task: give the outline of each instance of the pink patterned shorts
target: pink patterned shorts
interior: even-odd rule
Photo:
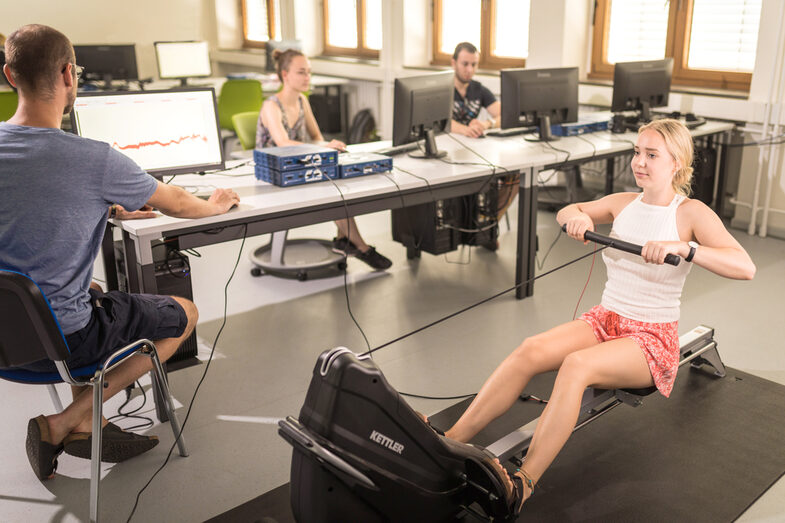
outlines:
[[[678,321],[667,323],[647,323],[626,318],[606,309],[600,304],[580,316],[580,319],[588,323],[592,328],[595,336],[599,342],[603,342],[625,337],[632,339],[640,346],[644,353],[655,385],[663,396],[668,397],[672,389],[677,374],[680,355],[680,347],[678,333]]]

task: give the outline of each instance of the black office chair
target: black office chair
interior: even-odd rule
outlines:
[[[133,355],[142,354],[151,358],[153,363],[152,374],[165,399],[165,406],[175,438],[180,434],[180,426],[174,412],[174,407],[164,372],[154,344],[148,340],[139,340],[117,350],[103,362],[77,368],[70,369],[65,362],[70,353],[61,329],[46,297],[36,283],[26,275],[14,271],[0,270],[0,362],[0,378],[19,383],[45,385],[63,382],[76,386],[93,386],[93,395],[90,500],[90,521],[98,521],[98,509],[102,436],[101,427],[105,374]],[[16,367],[43,359],[53,360],[58,372],[36,372]],[[183,439],[179,436],[177,440],[180,455],[184,457],[188,455]]]

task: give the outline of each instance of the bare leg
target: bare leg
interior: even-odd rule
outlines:
[[[365,242],[359,232],[355,219],[351,217],[352,218],[336,220],[335,222],[339,230],[339,235],[342,237],[346,237],[362,252],[368,252],[369,247]]]
[[[60,413],[47,416],[50,431],[51,443],[60,443],[70,432],[92,432],[92,394],[85,391],[90,387],[76,387],[74,401]],[[106,380],[107,386],[104,392],[104,402],[148,372],[152,369],[152,363],[147,356],[134,356],[108,374]],[[172,296],[184,308],[188,321],[185,331],[180,337],[161,340],[155,342],[161,361],[165,361],[172,356],[183,341],[188,337],[195,327],[198,317],[198,311],[193,303],[183,298]]]
[[[654,385],[645,356],[637,343],[629,338],[620,338],[591,347],[571,354],[566,357],[559,371],[550,399],[538,423],[523,466],[528,476],[536,483],[564,445],[574,429],[579,413],[582,394],[587,386],[596,386],[602,388],[640,388]]]
[[[575,320],[526,339],[515,351],[506,358],[485,383],[469,407],[454,426],[446,432],[446,436],[466,443],[492,421],[508,410],[513,404],[533,376],[546,371],[558,369],[568,354],[598,344],[590,326],[582,320]]]

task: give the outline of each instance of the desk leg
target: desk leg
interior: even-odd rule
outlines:
[[[604,194],[607,195],[613,193],[613,185],[616,173],[615,172],[615,157],[611,157],[606,160],[606,169],[605,190]]]
[[[143,265],[139,263],[136,256],[135,241],[144,241],[139,239],[135,240],[127,233],[123,231],[123,237],[125,260],[125,265],[127,273],[128,288],[128,292],[139,293],[147,293],[154,294],[158,291],[155,276],[155,272],[154,263]],[[169,421],[165,408],[165,400],[154,376],[151,373],[152,391],[156,414],[159,420],[163,423]],[[164,370],[164,379],[167,379],[166,374],[166,363],[162,361],[162,366]]]
[[[523,285],[520,284],[534,277],[536,247],[537,217],[537,187],[534,182],[535,176],[535,169],[523,169],[521,173],[519,190],[518,237],[516,259],[516,270],[515,279],[516,285],[520,285],[516,290],[516,298],[521,299],[533,295],[533,280]]]

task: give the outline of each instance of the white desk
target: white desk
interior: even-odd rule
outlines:
[[[418,178],[397,170],[388,175],[375,175],[336,181],[351,216],[429,202],[474,193],[485,185],[495,166],[511,171],[521,171],[519,208],[516,285],[533,277],[536,239],[537,175],[540,171],[565,164],[566,154],[554,151],[545,144],[525,141],[522,137],[472,139],[454,135],[437,137],[438,149],[447,151],[450,164],[437,160],[414,159],[404,154],[393,157],[394,166],[416,174]],[[162,238],[176,241],[180,249],[196,247],[343,218],[346,212],[339,190],[329,182],[282,188],[254,179],[252,167],[248,166],[228,172],[231,176],[212,174],[203,176],[191,175],[175,177],[174,184],[188,186],[206,186],[232,188],[241,196],[240,206],[223,215],[197,219],[181,219],[164,216],[145,220],[116,221],[112,224],[121,228],[125,245],[130,291],[156,293],[151,243]],[[604,132],[560,139],[554,146],[570,153],[569,164],[612,158],[629,152],[636,137],[635,133],[615,134]],[[708,122],[691,132],[696,138],[726,135],[734,126],[728,123]],[[532,282],[517,289],[517,298],[533,294]],[[114,260],[110,234],[104,246],[104,258]],[[718,144],[722,149],[728,140],[720,138]]]

